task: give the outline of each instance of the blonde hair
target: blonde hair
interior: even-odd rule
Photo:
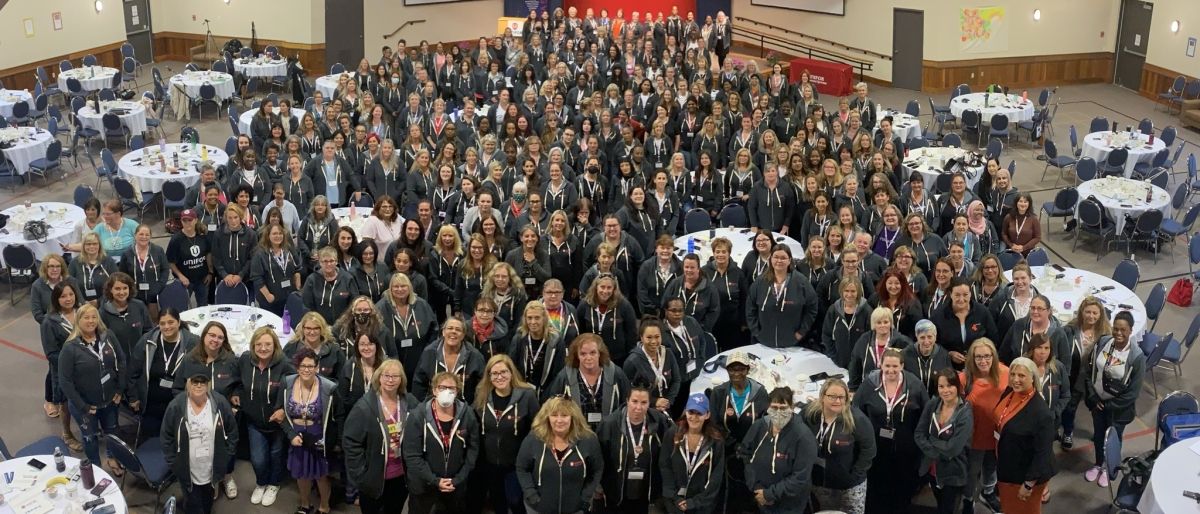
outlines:
[[[80,322],[85,314],[92,313],[96,314],[97,318],[97,326],[95,332],[98,339],[102,339],[107,329],[101,317],[98,309],[93,305],[84,301],[81,306],[77,308],[73,326],[70,334],[67,339],[68,341],[81,337]]]
[[[288,341],[303,344],[303,339],[304,327],[306,323],[313,322],[317,323],[321,331],[322,342],[332,341],[333,337],[329,326],[321,315],[315,311],[310,311],[303,316],[297,325],[298,329],[293,331],[293,335]],[[259,332],[263,329],[269,327],[260,327]],[[258,332],[254,333],[257,337]]]
[[[568,397],[556,396],[544,403],[532,422],[531,433],[548,446],[553,440],[553,430],[550,426],[549,417],[553,415],[567,415],[571,417],[571,426],[565,437],[569,443],[574,443],[585,437],[593,436],[594,434],[588,425],[579,406]]]
[[[507,354],[498,353],[490,358],[483,368],[483,376],[476,387],[475,402],[474,408],[481,413],[486,407],[494,388],[491,382],[489,374],[494,366],[502,364],[509,370],[511,378],[511,390],[524,389],[534,390],[533,386],[526,382],[518,370],[513,360]]]
[[[47,272],[48,266],[52,261],[56,261],[60,266],[60,280],[68,278],[68,266],[64,258],[58,254],[48,254],[42,261],[39,267],[38,274],[43,280],[47,280]]]
[[[966,379],[964,382],[964,387],[969,387],[977,378],[985,378],[994,386],[999,385],[1000,381],[999,369],[1000,365],[999,357],[994,343],[988,338],[984,337],[975,340],[969,347],[966,353],[966,361],[964,369],[964,375]],[[981,348],[989,349],[992,353],[993,360],[986,377],[979,369],[974,359],[975,353]]]
[[[416,303],[417,299],[417,295],[413,290],[411,279],[406,274],[399,272],[392,274],[391,278],[389,281],[389,291],[387,297],[388,301],[392,303],[395,307],[395,301],[390,291],[391,287],[396,285],[401,282],[405,283],[410,289],[406,304],[410,306]]]
[[[103,261],[107,256],[99,237],[97,233],[89,231],[85,233],[81,239],[80,248],[79,259],[86,259],[86,245],[90,243],[95,243],[98,247],[96,257],[96,262],[98,263]],[[197,233],[199,234],[200,225],[198,223],[197,228]]]
[[[487,274],[484,278],[481,297],[492,298],[495,292],[495,286],[492,278],[495,272],[502,271],[508,276],[510,289],[519,292],[524,293],[524,284],[512,266],[505,262],[497,262],[488,269]]]
[[[838,415],[838,421],[842,422],[845,427],[845,432],[854,433],[855,425],[852,409],[850,405],[850,391],[846,383],[842,380],[838,378],[830,378],[822,385],[818,399],[809,403],[805,408],[804,413],[805,417],[811,422],[815,422],[821,419],[823,415],[823,409],[822,400],[831,388],[836,387],[840,387],[846,395],[843,401],[844,408]]]
[[[273,360],[279,356],[282,352],[281,344],[278,336],[274,328],[267,326],[259,326],[253,333],[250,339],[249,350],[253,356],[253,349],[255,342],[259,340],[262,336],[269,336],[273,345],[273,349],[271,359]]]
[[[456,256],[462,256],[463,254],[462,242],[457,228],[453,225],[447,224],[448,225],[443,225],[439,228],[434,246],[435,251],[440,252],[443,250],[441,240],[443,235],[448,234],[453,235],[453,250]]]
[[[381,379],[384,372],[393,369],[397,370],[400,377],[400,382],[398,391],[398,395],[402,398],[407,392],[407,385],[408,381],[406,373],[402,364],[399,360],[389,358],[380,363],[373,373],[371,380],[371,387],[373,391],[381,391]]]

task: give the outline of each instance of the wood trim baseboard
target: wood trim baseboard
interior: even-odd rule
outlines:
[[[64,60],[69,60],[74,62],[81,61],[83,57],[90,54],[96,56],[98,61],[101,65],[120,68],[121,59],[120,48],[126,41],[118,41],[109,44],[73,52],[6,69],[0,69],[0,79],[6,87],[18,89],[33,89],[36,84],[36,68],[45,66],[49,78],[52,83],[46,86],[56,85],[56,79],[58,72],[58,63]]]
[[[1094,52],[1090,53],[1065,54],[948,61],[923,61],[923,90],[934,92],[950,90],[957,85],[964,83],[976,88],[981,88],[993,83],[1019,88],[1050,87],[1067,84],[1106,83],[1111,81],[1115,63],[1115,54],[1108,52]]]
[[[923,60],[923,66],[927,68],[954,68],[966,66],[1008,64],[1043,63],[1068,61],[1072,60],[1114,58],[1115,54],[1111,52],[1091,52],[1093,53],[1056,54],[1029,56],[971,59],[963,60],[941,61]]]
[[[257,43],[261,46],[272,45],[294,49],[309,50],[324,50],[326,43],[299,43],[280,40],[264,39],[260,38]],[[170,31],[164,31],[160,32],[154,32],[154,38],[174,38],[195,39],[204,40],[205,34],[200,33],[193,33]],[[242,40],[244,44],[248,44],[251,40],[251,36],[235,35],[220,35],[214,34],[214,39],[221,40],[227,40],[236,38]]]
[[[163,61],[173,61],[192,62],[191,48],[204,44],[205,34],[165,31],[153,33],[153,42],[156,60]],[[325,43],[297,43],[285,41],[265,39],[259,39],[258,44],[260,48],[270,45],[278,46],[283,54],[288,56],[299,55],[300,61],[307,70],[325,70]],[[217,44],[222,45],[230,39],[237,38],[245,44],[249,44],[251,37],[214,35]]]
[[[1175,78],[1179,76],[1184,76],[1185,80],[1189,82],[1197,79],[1196,77],[1158,66],[1148,63],[1144,63],[1142,70],[1142,74],[1138,92],[1139,95],[1158,102],[1158,94],[1165,92],[1172,87]]]

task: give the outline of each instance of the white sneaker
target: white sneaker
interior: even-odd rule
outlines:
[[[230,477],[225,480],[224,485],[224,493],[228,499],[235,499],[238,495],[238,490],[235,481]]]
[[[266,506],[270,506],[275,503],[279,487],[275,485],[271,485],[266,487],[266,489],[262,497],[262,501],[261,505]]]
[[[261,503],[264,495],[265,490],[265,486],[256,486],[252,493],[250,500],[251,504],[257,505]]]

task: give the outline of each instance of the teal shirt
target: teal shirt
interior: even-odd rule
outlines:
[[[123,218],[119,229],[114,231],[109,228],[107,224],[102,222],[94,227],[93,231],[99,236],[100,242],[106,254],[112,256],[119,256],[134,243],[134,237],[138,223],[128,218]]]

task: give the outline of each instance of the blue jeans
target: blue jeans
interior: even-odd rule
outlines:
[[[256,477],[256,485],[261,486],[280,485],[285,469],[286,448],[284,438],[281,431],[264,432],[251,425],[247,427],[249,442],[250,458]]]
[[[101,463],[99,452],[101,432],[108,434],[116,434],[118,422],[118,405],[110,405],[99,408],[94,415],[88,414],[86,408],[82,409],[72,402],[68,402],[68,411],[78,424],[82,436],[85,454],[92,463]],[[106,450],[106,455],[111,456],[111,452]]]
[[[1095,462],[1097,466],[1105,466],[1105,460],[1104,445],[1106,433],[1108,428],[1114,428],[1119,438],[1123,438],[1123,435],[1126,424],[1122,423],[1118,423],[1114,421],[1112,412],[1105,410],[1091,410],[1093,425],[1093,438]]]

